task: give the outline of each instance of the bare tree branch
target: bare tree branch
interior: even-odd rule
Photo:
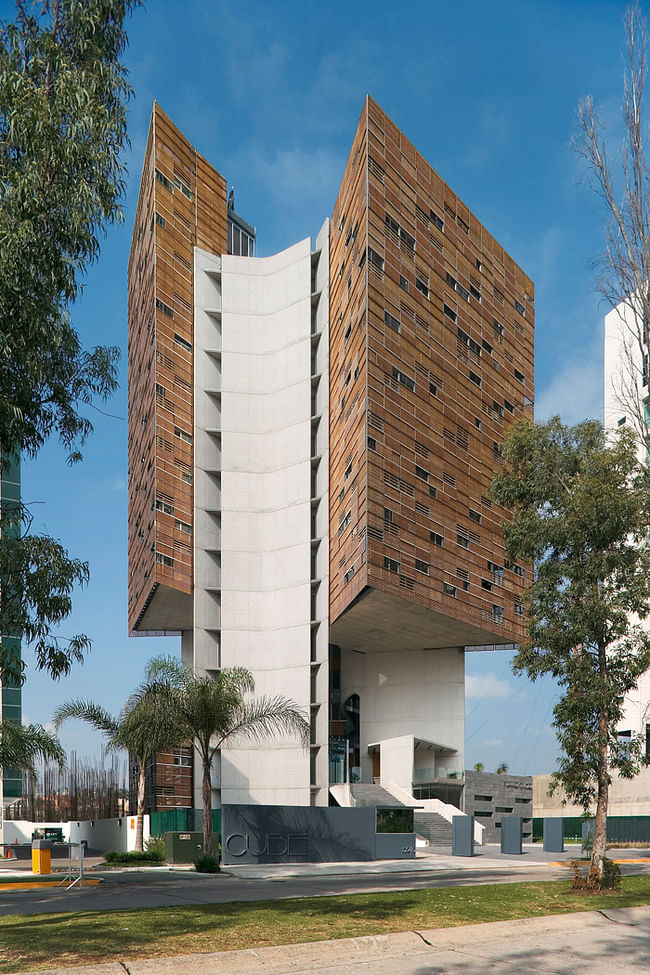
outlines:
[[[619,165],[615,168],[608,154],[603,126],[590,95],[580,103],[578,110],[578,129],[572,145],[586,163],[591,185],[603,202],[608,220],[603,251],[595,261],[598,291],[613,309],[625,304],[625,310],[620,312],[622,347],[620,376],[615,380],[613,390],[616,400],[628,416],[637,434],[645,443],[650,433],[644,402],[648,395],[648,344],[650,328],[650,233],[649,188],[650,172],[647,160],[643,102],[647,75],[647,26],[637,0],[625,12],[625,65],[623,91],[624,136]]]

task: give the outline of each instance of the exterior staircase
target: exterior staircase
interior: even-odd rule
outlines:
[[[416,810],[414,814],[414,832],[427,840],[431,846],[452,846],[452,824],[442,816],[434,812],[428,812]]]
[[[375,784],[359,783],[350,784],[350,792],[356,807],[404,808],[409,808],[406,804],[398,799],[383,787]]]

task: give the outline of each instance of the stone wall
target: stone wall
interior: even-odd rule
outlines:
[[[473,815],[485,828],[483,843],[499,843],[501,817],[510,815],[521,816],[523,820],[522,833],[523,842],[530,842],[532,837],[533,793],[533,777],[480,772],[466,770],[463,809],[469,815]]]

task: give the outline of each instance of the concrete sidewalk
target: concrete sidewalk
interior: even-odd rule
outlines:
[[[346,876],[369,875],[458,870],[478,870],[511,869],[554,866],[580,856],[580,846],[568,848],[564,853],[547,853],[538,845],[523,846],[522,854],[502,854],[498,845],[488,845],[476,848],[475,855],[471,857],[452,856],[447,847],[431,847],[417,853],[416,859],[384,860],[366,862],[308,863],[302,864],[296,863],[263,865],[249,864],[230,864],[223,867],[224,872],[243,879],[269,880],[296,877]],[[611,852],[611,856],[634,853],[638,860],[640,851],[623,850]],[[646,860],[650,864],[650,855]]]
[[[428,848],[418,853],[415,859],[315,863],[255,864],[230,864],[222,867],[221,875],[240,879],[269,881],[301,878],[358,877],[457,871],[488,872],[506,869],[516,872],[533,868],[556,867],[579,855],[579,847],[570,848],[561,854],[547,853],[538,845],[525,846],[521,855],[502,854],[498,845],[478,847],[473,857],[452,856],[448,848]],[[96,856],[84,860],[84,872],[88,877],[103,875],[108,879],[124,875],[141,874],[151,879],[169,872],[191,872],[196,879],[215,875],[197,875],[192,865],[153,865],[144,863],[131,866],[118,865],[106,868],[102,857]],[[47,883],[59,880],[64,869],[64,862],[52,861],[52,868],[56,873],[41,876],[33,875],[31,860],[0,860],[0,887],[13,881],[37,880]],[[624,850],[623,854],[635,854],[638,863],[640,851]],[[650,856],[643,861],[650,864]]]
[[[568,846],[563,853],[546,853],[539,843],[523,845],[522,854],[502,854],[497,844],[475,847],[475,854],[471,857],[452,856],[448,847],[430,847],[418,851],[415,859],[314,863],[292,863],[263,865],[251,864],[232,864],[223,866],[221,873],[242,879],[263,880],[309,877],[376,875],[454,870],[491,871],[498,869],[513,869],[556,866],[581,856],[580,845]],[[110,869],[111,873],[131,872],[154,874],[169,871],[194,871],[193,865],[170,865],[154,866],[144,863],[127,867],[118,865]],[[24,877],[25,873],[31,874],[31,860],[0,860],[0,882],[9,880],[11,876]],[[621,849],[609,851],[609,857],[622,863],[650,864],[650,850]],[[104,861],[100,855],[85,858],[84,870],[93,873]],[[64,862],[52,861],[52,867],[62,869]]]
[[[650,907],[637,907],[467,926],[456,928],[413,931],[386,935],[219,953],[209,953],[141,960],[126,958],[120,962],[64,969],[50,969],[48,975],[124,975],[125,970],[132,975],[303,975],[318,972],[329,975],[481,975],[488,971],[496,975],[521,975],[530,972],[552,975],[610,975],[613,969],[620,975],[650,971]],[[32,971],[20,975],[37,975]]]

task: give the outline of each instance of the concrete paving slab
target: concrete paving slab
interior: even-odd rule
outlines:
[[[265,864],[229,864],[224,867],[224,872],[243,879],[268,880],[287,877],[368,875],[427,872],[434,870],[492,870],[507,867],[512,869],[550,866],[569,861],[576,855],[575,851],[567,853],[558,861],[558,854],[547,855],[538,847],[529,847],[520,855],[499,854],[497,846],[483,848],[481,852],[472,857],[455,857],[446,849],[435,849],[412,860],[391,860],[352,862]]]
[[[640,906],[620,909],[614,908],[603,909],[599,913],[610,920],[630,925],[648,925],[650,928],[650,906]]]

